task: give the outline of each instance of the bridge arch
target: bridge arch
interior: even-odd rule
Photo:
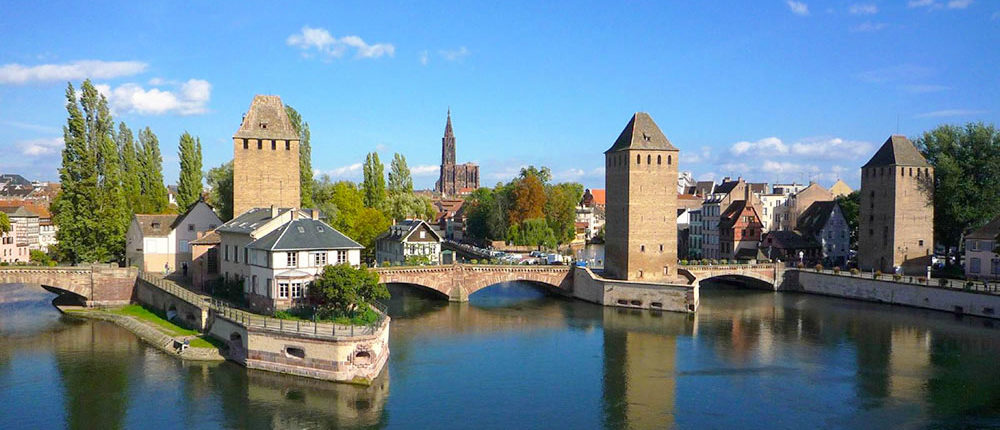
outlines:
[[[769,264],[703,265],[682,267],[682,271],[697,279],[701,283],[706,281],[719,280],[739,281],[747,284],[750,288],[775,290],[782,277],[783,267],[777,264],[771,263]]]
[[[450,265],[411,267],[394,267],[377,269],[381,283],[390,284],[414,285],[433,290],[448,297],[450,301],[468,302],[468,296],[491,285],[516,281],[526,281],[544,285],[556,291],[572,292],[572,269],[567,266],[522,266],[454,264]]]

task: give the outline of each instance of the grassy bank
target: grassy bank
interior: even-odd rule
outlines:
[[[182,327],[166,319],[159,313],[139,305],[128,305],[120,308],[107,311],[119,315],[133,317],[145,323],[155,326],[170,335],[175,337],[198,336],[190,341],[190,346],[200,348],[216,348],[222,345],[217,340],[201,334],[197,331]]]

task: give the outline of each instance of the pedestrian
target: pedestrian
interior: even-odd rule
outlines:
[[[165,263],[163,271],[165,276],[169,273],[169,263]]]

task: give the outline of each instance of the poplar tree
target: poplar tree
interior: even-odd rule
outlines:
[[[97,242],[93,250],[95,261],[120,261],[124,258],[125,236],[131,216],[124,194],[121,156],[114,138],[114,124],[106,97],[100,95],[95,87],[85,82],[82,88],[81,102],[88,119],[93,118],[90,133],[97,151],[98,189],[98,207],[96,212]]]
[[[124,122],[121,122],[116,137],[116,142],[121,155],[122,171],[122,184],[124,197],[130,213],[140,213],[142,192],[141,183],[142,168],[140,163],[133,132],[127,126]]]
[[[232,160],[217,167],[210,169],[207,173],[206,180],[211,190],[209,194],[209,204],[211,204],[222,221],[230,221],[233,217],[233,169]]]
[[[410,170],[407,165],[405,157],[399,153],[395,153],[390,167],[390,171],[388,175],[388,192],[390,195],[405,194],[409,194],[413,192],[413,183]]]
[[[384,166],[379,160],[378,154],[374,152],[367,154],[365,162],[363,166],[363,180],[362,187],[364,203],[365,207],[369,207],[381,210],[385,207],[386,189],[384,171]]]
[[[157,136],[147,127],[139,132],[139,142],[142,149],[140,156],[140,163],[141,169],[140,180],[142,192],[142,212],[158,214],[167,211],[169,201],[166,188],[163,182],[162,165],[162,158],[159,148]]]
[[[179,212],[183,212],[200,199],[203,191],[202,172],[202,159],[200,139],[192,136],[187,131],[180,137],[178,150],[180,162],[180,173],[178,182],[177,203]]]
[[[293,128],[300,138],[299,152],[300,158],[300,202],[301,207],[314,207],[313,196],[313,173],[311,165],[311,154],[310,131],[308,122],[304,122],[301,116],[293,107],[285,105],[285,109]]]

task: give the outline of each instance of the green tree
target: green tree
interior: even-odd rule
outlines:
[[[390,171],[388,175],[388,192],[390,196],[397,194],[412,194],[413,190],[413,183],[410,170],[407,165],[405,157],[399,153],[395,153],[390,167]]]
[[[314,181],[311,163],[311,154],[310,131],[308,122],[304,122],[301,116],[295,109],[290,106],[286,105],[285,109],[293,128],[300,138],[299,150],[300,162],[300,195],[301,207],[305,207],[310,208],[315,206],[313,200],[313,185]]]
[[[387,230],[391,226],[391,221],[383,212],[373,208],[363,208],[357,213],[357,218],[353,223],[353,228],[350,232],[344,233],[366,248],[362,252],[362,257],[364,261],[374,261],[375,257],[375,241],[376,237]]]
[[[141,206],[142,191],[141,182],[142,168],[136,146],[134,135],[124,122],[120,122],[118,132],[115,137],[117,146],[121,155],[122,175],[122,182],[123,194],[130,213],[139,213]]]
[[[533,246],[550,249],[556,247],[557,243],[555,235],[544,218],[534,218],[525,220],[519,225],[512,225],[508,234],[508,240],[516,245],[527,246]]]
[[[545,217],[557,243],[568,243],[575,239],[576,206],[583,195],[583,185],[576,183],[560,183],[546,188],[546,201],[544,209]]]
[[[178,150],[180,162],[180,173],[178,181],[177,200],[178,208],[180,212],[184,212],[189,207],[201,198],[203,189],[202,172],[202,158],[200,138],[191,136],[186,130],[181,136],[179,141]]]
[[[390,297],[385,285],[379,283],[379,277],[377,273],[366,268],[354,268],[348,265],[328,265],[323,270],[322,274],[311,283],[308,290],[309,299],[317,308],[317,316],[324,318],[343,316],[352,317],[369,310],[369,305],[380,299],[385,299]]]
[[[838,196],[836,199],[850,231],[850,245],[851,249],[856,249],[858,229],[858,225],[860,202],[860,191],[857,190],[845,196]]]
[[[0,212],[0,233],[5,234],[10,233],[12,229],[12,224],[11,226],[10,220],[7,214],[3,212]]]
[[[549,183],[552,179],[551,174],[551,170],[547,167],[543,167],[539,169],[532,165],[522,168],[519,173],[519,177],[523,179],[529,176],[534,176],[539,179],[539,181],[545,184]]]
[[[142,167],[140,179],[143,198],[142,213],[163,213],[167,211],[169,203],[167,192],[163,179],[162,158],[158,143],[158,138],[148,126],[140,131],[138,136],[140,145],[142,149],[140,161]]]
[[[508,217],[511,225],[522,223],[526,219],[542,218],[546,202],[546,196],[543,184],[539,177],[533,174],[529,174],[516,181],[513,190],[513,206],[510,211]]]
[[[66,94],[68,119],[64,131],[64,146],[60,171],[61,190],[52,204],[53,220],[59,228],[57,238],[60,242],[59,249],[64,259],[72,263],[121,260],[123,254],[125,233],[129,219],[128,207],[125,203],[122,184],[121,159],[113,134],[114,125],[107,102],[90,81],[86,79],[81,86],[79,101],[72,85],[68,85]]]
[[[933,195],[935,240],[944,246],[949,254],[952,247],[958,248],[968,233],[986,223],[1000,212],[1000,166],[1000,135],[994,126],[981,123],[971,123],[964,126],[943,125],[923,134],[914,142],[934,169],[933,182],[925,185],[925,191]]]
[[[223,222],[231,220],[234,216],[233,211],[233,169],[232,160],[210,170],[206,173],[206,180],[210,189],[208,198],[208,202],[215,210],[217,214]]]
[[[380,209],[384,207],[386,196],[386,187],[385,183],[384,166],[379,160],[378,154],[374,152],[367,154],[365,162],[363,166],[363,179],[362,188],[364,196],[364,206]]]
[[[424,196],[418,196],[411,193],[391,194],[386,203],[386,211],[390,217],[396,220],[413,219],[432,220],[436,212],[431,200]]]

